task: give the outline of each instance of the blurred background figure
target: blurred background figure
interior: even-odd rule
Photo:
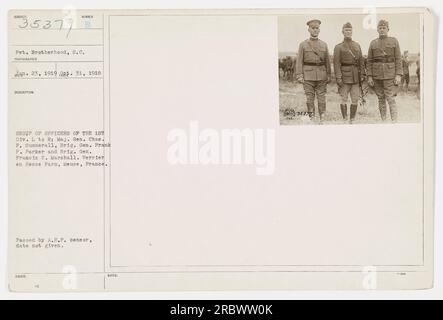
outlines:
[[[418,54],[418,60],[416,62],[416,73],[418,81],[417,94],[417,98],[420,99],[420,54]]]
[[[409,57],[409,53],[408,51],[404,51],[402,58],[403,74],[401,82],[401,88],[408,92],[410,80],[410,75],[409,68],[410,64]]]
[[[418,84],[420,84],[420,54],[418,54],[418,59],[416,63],[417,66],[416,73],[418,81]]]

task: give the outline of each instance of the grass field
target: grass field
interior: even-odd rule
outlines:
[[[297,82],[292,82],[280,79],[279,91],[280,123],[282,125],[318,124],[318,118],[317,101],[316,104],[316,118],[311,122],[308,117],[303,115],[296,116],[291,119],[285,116],[283,111],[287,108],[293,108],[298,113],[302,113],[306,111],[306,99],[304,94],[303,85]],[[417,78],[411,76],[411,81],[408,92],[400,91],[396,98],[398,113],[398,123],[415,123],[420,122],[420,104]],[[363,124],[382,123],[380,116],[377,97],[370,89],[366,97],[366,106],[359,105],[354,124]],[[344,124],[340,110],[340,98],[337,87],[336,82],[331,82],[328,86],[326,95],[327,107],[324,124]],[[389,110],[388,108],[388,120],[389,118]]]

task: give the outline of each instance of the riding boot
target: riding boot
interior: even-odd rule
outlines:
[[[397,106],[395,102],[396,101],[391,101],[389,105],[391,118],[392,123],[397,123],[398,119],[398,115]]]
[[[384,103],[379,103],[379,108],[381,119],[384,123],[386,120],[386,113],[387,115],[386,104]]]
[[[351,104],[350,111],[350,123],[352,124],[354,122],[358,106],[358,104]]]
[[[343,118],[343,120],[347,121],[348,117],[347,112],[347,105],[345,104],[340,104],[341,113]]]
[[[307,103],[307,111],[310,119],[313,120],[315,116],[315,105],[312,103]]]
[[[318,103],[318,107],[320,120],[320,124],[323,124],[325,112],[326,112],[326,103]]]

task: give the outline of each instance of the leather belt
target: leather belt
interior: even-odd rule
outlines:
[[[324,62],[318,63],[310,63],[304,62],[303,64],[307,66],[324,66],[325,64]]]
[[[392,63],[395,62],[395,58],[374,58],[373,61],[374,62],[388,63]]]
[[[341,63],[341,66],[357,66],[357,64],[355,63]]]

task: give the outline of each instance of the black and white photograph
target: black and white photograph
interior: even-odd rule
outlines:
[[[279,73],[279,109],[281,125],[330,124],[419,123],[421,116],[420,80],[421,76],[421,24],[420,15],[411,13],[377,15],[375,11],[364,14],[338,14],[310,16],[280,16],[278,25],[279,57],[278,63]]]

